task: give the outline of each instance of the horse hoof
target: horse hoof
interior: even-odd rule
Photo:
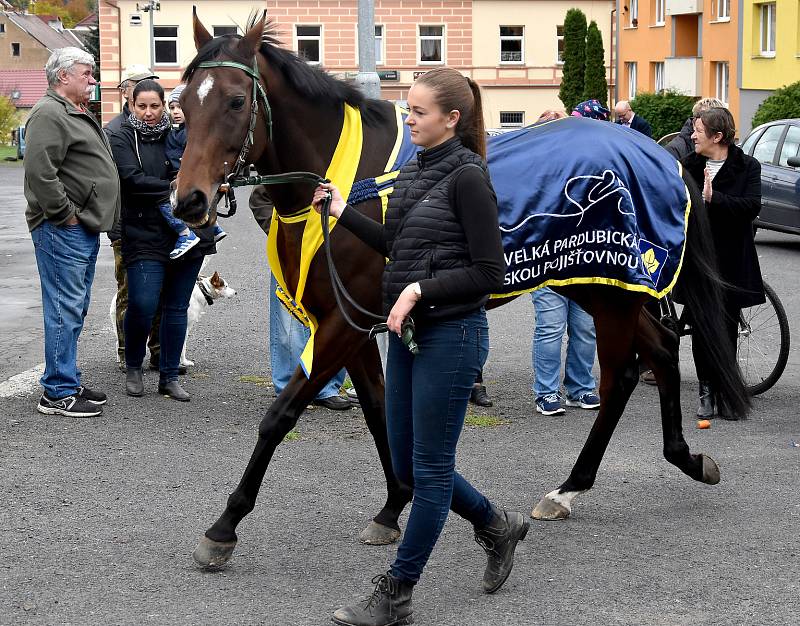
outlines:
[[[702,454],[702,482],[707,484],[714,485],[720,483],[720,471],[718,466],[714,459],[709,456]]]
[[[569,517],[571,510],[546,496],[545,495],[534,508],[531,513],[531,517],[536,520],[547,521],[563,520]]]
[[[372,520],[367,527],[359,534],[359,539],[362,543],[370,545],[388,545],[396,542],[399,538],[401,534],[400,530],[385,526]]]
[[[214,541],[205,536],[203,536],[192,554],[193,559],[199,568],[208,571],[217,571],[223,568],[231,558],[236,545],[236,540],[228,542],[220,542]]]

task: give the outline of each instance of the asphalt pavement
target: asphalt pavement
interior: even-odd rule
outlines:
[[[280,446],[268,471],[256,508],[239,526],[239,544],[229,569],[212,575],[194,569],[190,556],[196,541],[221,512],[250,455],[259,420],[274,396],[269,382],[266,241],[246,208],[246,192],[239,194],[240,215],[223,223],[229,235],[206,269],[219,271],[239,293],[235,299],[217,304],[196,327],[187,355],[198,363],[184,382],[193,397],[188,406],[156,395],[157,374],[147,375],[145,398],[127,398],[116,364],[108,307],[115,290],[110,250],[104,237],[92,302],[80,347],[80,362],[87,384],[106,391],[111,398],[101,418],[73,420],[36,414],[38,391],[25,374],[16,394],[2,381],[42,362],[41,304],[32,246],[25,226],[20,167],[0,167],[0,392],[0,528],[0,624],[212,624],[323,625],[337,607],[370,593],[370,578],[388,568],[396,548],[361,546],[356,536],[381,506],[385,493],[374,446],[358,409],[342,413],[310,408],[301,418],[294,437]],[[714,421],[710,430],[695,430],[696,377],[684,346],[682,396],[686,437],[694,451],[710,453],[720,465],[723,480],[716,487],[695,483],[662,459],[658,401],[653,387],[637,387],[602,464],[594,490],[576,499],[571,520],[533,523],[507,585],[493,597],[479,592],[485,558],[466,522],[451,516],[414,596],[416,624],[431,626],[649,624],[800,624],[800,502],[797,496],[800,471],[799,356],[793,347],[786,373],[774,388],[756,400],[750,421],[737,423]],[[533,315],[529,297],[490,313],[491,346],[485,379],[496,406],[471,413],[460,443],[458,468],[497,504],[528,513],[540,497],[564,481],[591,427],[594,412],[568,408],[566,415],[544,418],[533,411],[530,355]],[[763,272],[785,303],[796,344],[800,335],[797,275],[800,264],[800,237],[760,232],[757,239]]]

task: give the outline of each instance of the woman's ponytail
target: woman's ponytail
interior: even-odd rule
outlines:
[[[465,78],[473,95],[473,105],[471,114],[468,120],[464,120],[464,126],[459,133],[463,144],[486,160],[486,135],[483,114],[481,93],[478,84],[469,78]]]

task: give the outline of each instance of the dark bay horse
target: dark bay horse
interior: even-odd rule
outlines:
[[[261,175],[305,171],[324,175],[336,148],[346,104],[359,109],[363,122],[363,143],[356,181],[381,174],[397,134],[392,104],[365,99],[355,88],[328,75],[281,48],[265,15],[253,23],[243,37],[227,36],[214,39],[194,16],[194,31],[198,54],[184,73],[187,86],[181,99],[189,136],[173,201],[175,215],[194,225],[215,220],[220,186],[225,182],[229,164],[239,160],[253,164]],[[314,367],[308,379],[300,367],[261,421],[256,446],[241,479],[221,516],[206,532],[193,556],[202,567],[217,568],[230,559],[237,540],[236,526],[252,510],[266,470],[275,449],[325,382],[344,366],[348,369],[376,444],[387,483],[388,495],[385,505],[360,536],[367,543],[390,543],[399,537],[398,516],[411,497],[411,490],[397,481],[392,471],[385,426],[382,371],[376,344],[346,322],[333,297],[326,259],[320,250],[311,263],[303,304],[319,323],[314,345]],[[601,406],[587,440],[566,482],[539,501],[532,514],[539,519],[562,519],[570,515],[572,498],[592,487],[608,443],[638,380],[637,356],[655,372],[660,398],[665,458],[695,480],[714,485],[721,478],[716,463],[708,455],[691,453],[682,433],[679,388],[678,335],[642,307],[649,296],[603,285],[575,285],[555,289],[578,303],[594,317],[601,377]],[[702,199],[693,182],[684,175],[693,202],[681,279],[683,300],[695,313],[694,325],[706,338],[717,368],[715,384],[732,410],[744,415],[749,405],[732,348],[723,337],[720,283],[717,279]],[[385,260],[341,227],[331,231],[332,258],[346,288],[364,308],[374,311],[380,310],[380,278]],[[287,285],[297,285],[304,221],[278,222],[277,247]],[[293,216],[307,208],[315,185],[308,183],[288,183],[269,188],[279,216]],[[371,200],[356,207],[374,220],[382,220],[380,202]],[[365,326],[369,321],[352,309],[349,316]]]

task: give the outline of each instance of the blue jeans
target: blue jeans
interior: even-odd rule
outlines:
[[[59,227],[46,220],[31,232],[40,279],[43,309],[45,352],[45,371],[39,382],[50,399],[59,399],[76,393],[81,383],[81,373],[77,366],[77,344],[89,306],[92,286],[99,247],[99,235],[88,231],[81,224]]]
[[[413,356],[396,335],[390,333],[387,365],[386,386],[387,429],[394,471],[398,479],[414,488],[414,497],[406,529],[390,572],[397,578],[410,582],[418,580],[444,525],[450,509],[477,527],[484,527],[491,519],[493,511],[491,503],[455,470],[455,454],[473,384],[481,370],[488,354],[488,328],[485,311],[481,309],[462,318],[437,323],[418,329],[416,336],[420,354]]]
[[[276,394],[280,394],[286,386],[297,368],[301,354],[310,336],[310,330],[293,317],[280,302],[275,292],[277,285],[274,275],[271,274],[269,302],[270,314],[269,323],[271,368],[273,383]],[[346,376],[346,372],[343,368],[317,395],[317,399],[329,398],[338,394]]]
[[[595,391],[596,383],[592,370],[595,356],[596,342],[594,323],[590,315],[574,302],[548,288],[542,288],[531,293],[535,312],[535,326],[532,353],[534,380],[533,390],[537,400],[549,395],[558,393],[561,367],[561,352],[563,335],[566,329],[568,336],[568,341],[565,367],[564,384],[568,397],[575,399],[585,393]]]
[[[124,328],[126,347],[125,355],[127,368],[138,368],[142,366],[147,341],[153,319],[163,292],[161,312],[159,369],[161,385],[177,379],[181,352],[185,339],[187,324],[187,311],[190,299],[202,262],[201,257],[193,260],[164,262],[153,260],[139,260],[127,265],[128,293],[128,305],[124,320]]]
[[[175,217],[172,212],[172,208],[170,202],[166,202],[159,205],[159,210],[169,225],[172,230],[179,234],[186,230],[188,227],[183,221]]]

